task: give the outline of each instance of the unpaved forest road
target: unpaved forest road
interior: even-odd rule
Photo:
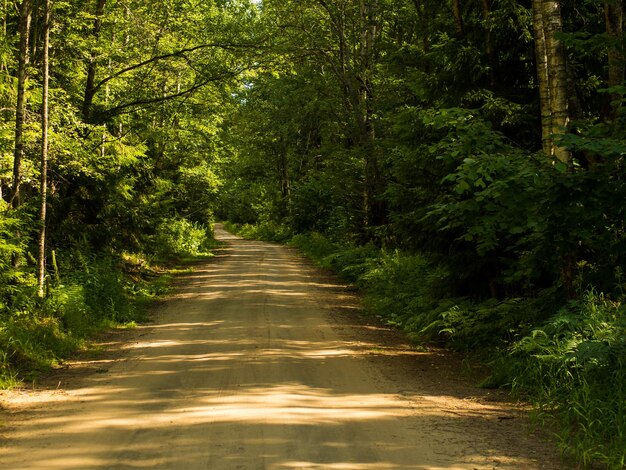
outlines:
[[[99,372],[68,378],[61,375],[62,388],[3,393],[3,426],[0,430],[0,469],[113,469],[138,468],[197,469],[392,469],[559,468],[554,449],[528,434],[523,413],[458,379],[450,359],[436,353],[421,353],[404,346],[398,334],[369,324],[353,311],[356,302],[348,292],[324,277],[288,248],[238,239],[217,228],[217,236],[229,243],[216,259],[199,266],[195,272],[181,277],[176,295],[159,307],[154,324],[139,329],[113,362],[101,359]]]

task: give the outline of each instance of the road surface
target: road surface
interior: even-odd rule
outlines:
[[[290,248],[236,238],[217,227],[217,236],[228,244],[217,257],[178,279],[176,293],[156,310],[154,323],[137,329],[132,340],[117,346],[123,351],[111,360],[91,361],[91,373],[65,382],[62,376],[57,387],[4,393],[4,422],[0,432],[0,468],[7,469],[333,469],[429,469],[558,468],[554,448],[528,432],[524,413],[486,391],[476,389],[458,376],[457,363],[438,352],[420,352],[405,345],[398,334],[365,321],[359,313],[354,296],[314,268]]]

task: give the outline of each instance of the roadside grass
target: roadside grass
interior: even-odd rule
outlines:
[[[171,277],[169,270],[162,266],[145,264],[141,273],[124,271],[126,265],[122,262],[115,263],[111,260],[98,260],[91,263],[87,272],[75,273],[62,284],[50,287],[46,299],[33,301],[29,308],[19,312],[3,312],[0,316],[0,388],[14,388],[58,366],[75,352],[88,349],[92,338],[102,331],[115,328],[132,328],[148,319],[148,310],[155,300],[167,292]]]
[[[170,291],[170,286],[175,275],[192,269],[191,264],[214,256],[212,251],[221,245],[213,239],[211,230],[197,224],[180,223],[158,237],[159,250],[153,250],[152,254],[123,252],[115,255],[87,256],[79,252],[68,254],[61,266],[60,272],[50,278],[46,298],[38,299],[33,282],[15,288],[12,307],[0,304],[0,388],[8,389],[17,387],[56,367],[77,351],[89,351],[93,347],[90,341],[103,331],[119,328],[129,329],[150,320],[149,313],[151,306]],[[177,237],[188,237],[178,241]]]
[[[537,423],[554,430],[566,461],[586,468],[592,466],[620,469],[626,467],[626,306],[621,299],[610,299],[591,289],[580,292],[577,299],[556,308],[546,316],[546,304],[541,297],[477,300],[453,297],[447,287],[451,273],[424,254],[410,254],[397,251],[387,252],[372,245],[354,246],[338,243],[319,233],[299,234],[288,238],[286,229],[276,226],[238,226],[226,223],[226,228],[245,237],[284,242],[296,247],[320,267],[332,270],[344,280],[358,287],[363,292],[366,309],[386,323],[404,330],[413,341],[424,344],[435,343],[465,352],[470,358],[488,366],[491,374],[481,382],[483,387],[510,389],[515,396],[533,404]]]

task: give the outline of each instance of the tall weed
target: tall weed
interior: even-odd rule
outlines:
[[[585,464],[595,461],[604,462],[609,468],[622,468],[626,463],[626,310],[624,305],[607,299],[601,294],[590,291],[581,300],[571,302],[546,323],[512,345],[510,351],[511,359],[515,365],[513,371],[513,388],[533,400],[544,417],[556,418],[561,425],[559,434],[563,445],[567,451]]]
[[[323,267],[330,268],[330,264],[326,261],[329,256],[331,256],[339,251],[339,245],[333,242],[328,238],[321,234],[316,232],[312,232],[308,233],[298,234],[291,239],[290,244],[296,247],[314,261]]]
[[[92,264],[86,277],[82,279],[84,291],[84,300],[93,319],[97,321],[109,320],[115,322],[127,322],[133,319],[133,309],[128,297],[125,289],[123,276],[114,260],[110,258],[97,259],[93,264]]]
[[[164,277],[152,272],[150,278],[130,277],[124,273],[121,261],[113,256],[89,256],[82,253],[74,253],[63,258],[61,265],[63,283],[51,286],[48,296],[41,301],[32,295],[29,307],[19,311],[5,311],[0,314],[0,387],[11,387],[17,385],[21,379],[29,378],[56,365],[83,344],[88,337],[103,329],[115,325],[126,324],[144,319],[140,304],[146,304],[145,300],[164,290],[163,281]]]
[[[39,371],[49,369],[78,345],[77,341],[64,331],[59,319],[47,316],[33,315],[20,315],[3,319],[0,324],[0,353],[4,359],[4,376],[13,377],[16,371]]]
[[[361,275],[361,281],[366,293],[366,304],[371,311],[388,323],[399,326],[414,336],[421,334],[426,326],[431,322],[434,313],[438,308],[438,299],[434,294],[438,278],[444,274],[433,266],[424,256],[419,255],[407,256],[395,251],[393,254],[381,253],[377,263],[370,263],[371,269]]]

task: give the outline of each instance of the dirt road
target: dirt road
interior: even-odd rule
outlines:
[[[179,279],[177,293],[159,308],[154,324],[139,329],[115,360],[103,358],[90,365],[93,373],[67,380],[61,376],[59,388],[4,393],[4,422],[0,432],[0,469],[111,469],[140,468],[195,469],[427,469],[558,468],[554,449],[528,433],[524,415],[492,394],[472,387],[458,377],[456,362],[436,352],[418,352],[405,345],[399,335],[361,320],[352,295],[313,269],[290,249],[270,244],[240,240],[218,228],[217,235],[229,244],[216,258]]]

